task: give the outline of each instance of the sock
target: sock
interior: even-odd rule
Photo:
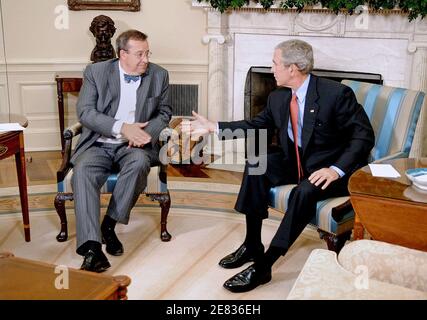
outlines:
[[[261,236],[262,222],[262,218],[261,218],[257,216],[247,214],[246,217],[246,237],[244,242],[248,248],[252,249],[256,249],[262,246]]]
[[[108,215],[105,215],[102,224],[102,228],[113,229],[114,229],[117,222],[117,221],[112,218]]]
[[[267,268],[271,268],[276,261],[286,252],[284,248],[277,247],[273,246],[270,246],[264,255],[263,259],[261,261]]]

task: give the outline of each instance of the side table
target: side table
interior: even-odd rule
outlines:
[[[0,160],[15,155],[15,160],[18,179],[20,198],[23,220],[25,239],[26,242],[30,242],[30,227],[29,220],[28,197],[27,191],[26,168],[24,146],[24,140],[23,131],[9,131],[7,132],[0,132]],[[28,122],[25,116],[13,114],[0,114],[0,123],[18,123],[23,127],[27,127]]]
[[[57,85],[57,99],[59,119],[60,132],[61,144],[61,153],[64,154],[64,140],[63,135],[64,129],[64,93],[79,92],[81,88],[83,80],[82,77],[82,73],[70,72],[65,72],[61,73],[58,73],[55,78]]]
[[[397,178],[385,178],[372,176],[370,169],[366,166],[356,171],[350,178],[348,186],[351,200],[355,213],[354,240],[362,239],[365,228],[374,240],[386,242],[424,251],[427,251],[427,193],[412,185],[405,175],[406,169],[427,167],[427,158],[402,158],[389,160],[383,162],[390,164],[402,175]]]
[[[127,300],[127,287],[131,281],[129,277],[124,275],[114,276],[103,275],[87,271],[84,271],[27,259],[15,257],[10,253],[0,253],[0,272],[2,276],[0,278],[0,300]]]

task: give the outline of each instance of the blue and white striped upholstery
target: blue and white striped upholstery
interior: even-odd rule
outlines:
[[[350,87],[355,93],[357,100],[364,108],[370,120],[374,130],[376,140],[375,145],[371,152],[371,157],[370,161],[379,161],[385,158],[395,158],[408,157],[414,137],[417,123],[423,103],[425,93],[423,92],[349,80],[343,80],[342,83]],[[318,202],[316,216],[310,223],[325,231],[337,235],[352,229],[354,224],[354,211],[350,210],[339,216],[333,216],[333,209],[347,201],[350,197],[341,197],[337,198],[332,198]],[[286,185],[277,187],[270,189],[270,206],[278,210],[286,212],[289,196],[291,191],[296,185]]]
[[[423,102],[424,96],[423,92],[374,84],[355,81],[344,80],[342,83],[352,88],[359,103],[363,105],[374,129],[376,141],[374,147],[371,152],[371,160],[376,161],[386,157],[396,155],[395,157],[408,157],[415,133],[416,126]]]
[[[143,192],[144,193],[167,193],[167,187],[166,183],[162,182],[159,177],[160,166],[151,167],[150,172],[147,178],[147,186]],[[73,170],[71,169],[66,176],[65,179],[57,184],[58,192],[72,193],[71,180]],[[118,174],[113,174],[108,177],[106,182],[101,189],[101,193],[111,193],[114,189],[115,185],[117,181]]]
[[[343,197],[331,198],[317,202],[317,206],[316,215],[310,223],[324,231],[335,234],[340,234],[353,228],[354,212],[352,209],[339,217],[334,217],[332,209],[346,202],[350,198],[347,196]],[[286,212],[289,198],[292,189],[297,185],[293,184],[291,185],[284,185],[273,188],[270,189],[270,206],[283,212]]]

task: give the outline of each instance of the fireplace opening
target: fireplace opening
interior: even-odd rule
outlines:
[[[270,67],[261,67],[253,66],[248,71],[245,83],[244,94],[244,116],[245,120],[253,119],[256,115],[264,109],[266,105],[268,96],[270,92],[277,88],[275,79]],[[374,83],[379,84],[383,84],[383,78],[381,74],[368,73],[349,71],[343,71],[319,69],[314,69],[311,73],[317,76],[340,82],[345,79]],[[277,130],[267,133],[267,142],[268,148],[273,148],[281,144],[278,139]],[[258,146],[257,141],[254,145]]]
[[[273,74],[270,67],[258,67],[254,66],[249,69],[246,79],[244,93],[244,108],[245,120],[250,120],[265,108],[268,96],[270,92],[277,88]],[[343,71],[319,69],[314,69],[311,73],[317,76],[340,82],[345,79],[379,84],[383,85],[383,79],[381,74],[367,73],[348,71]]]

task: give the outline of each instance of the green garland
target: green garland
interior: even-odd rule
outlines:
[[[319,3],[324,7],[333,10],[336,14],[341,10],[347,10],[351,15],[355,10],[357,6],[367,4],[372,10],[391,9],[397,7],[408,15],[409,22],[415,19],[419,16],[423,19],[427,13],[427,0],[284,0],[280,1],[274,0],[253,0],[253,1],[262,5],[264,9],[270,8],[273,4],[277,3],[278,7],[286,9],[295,8],[300,12],[306,7],[309,7]],[[222,13],[229,9],[237,9],[249,4],[250,0],[196,0],[199,2],[208,2],[213,8],[217,9]]]

